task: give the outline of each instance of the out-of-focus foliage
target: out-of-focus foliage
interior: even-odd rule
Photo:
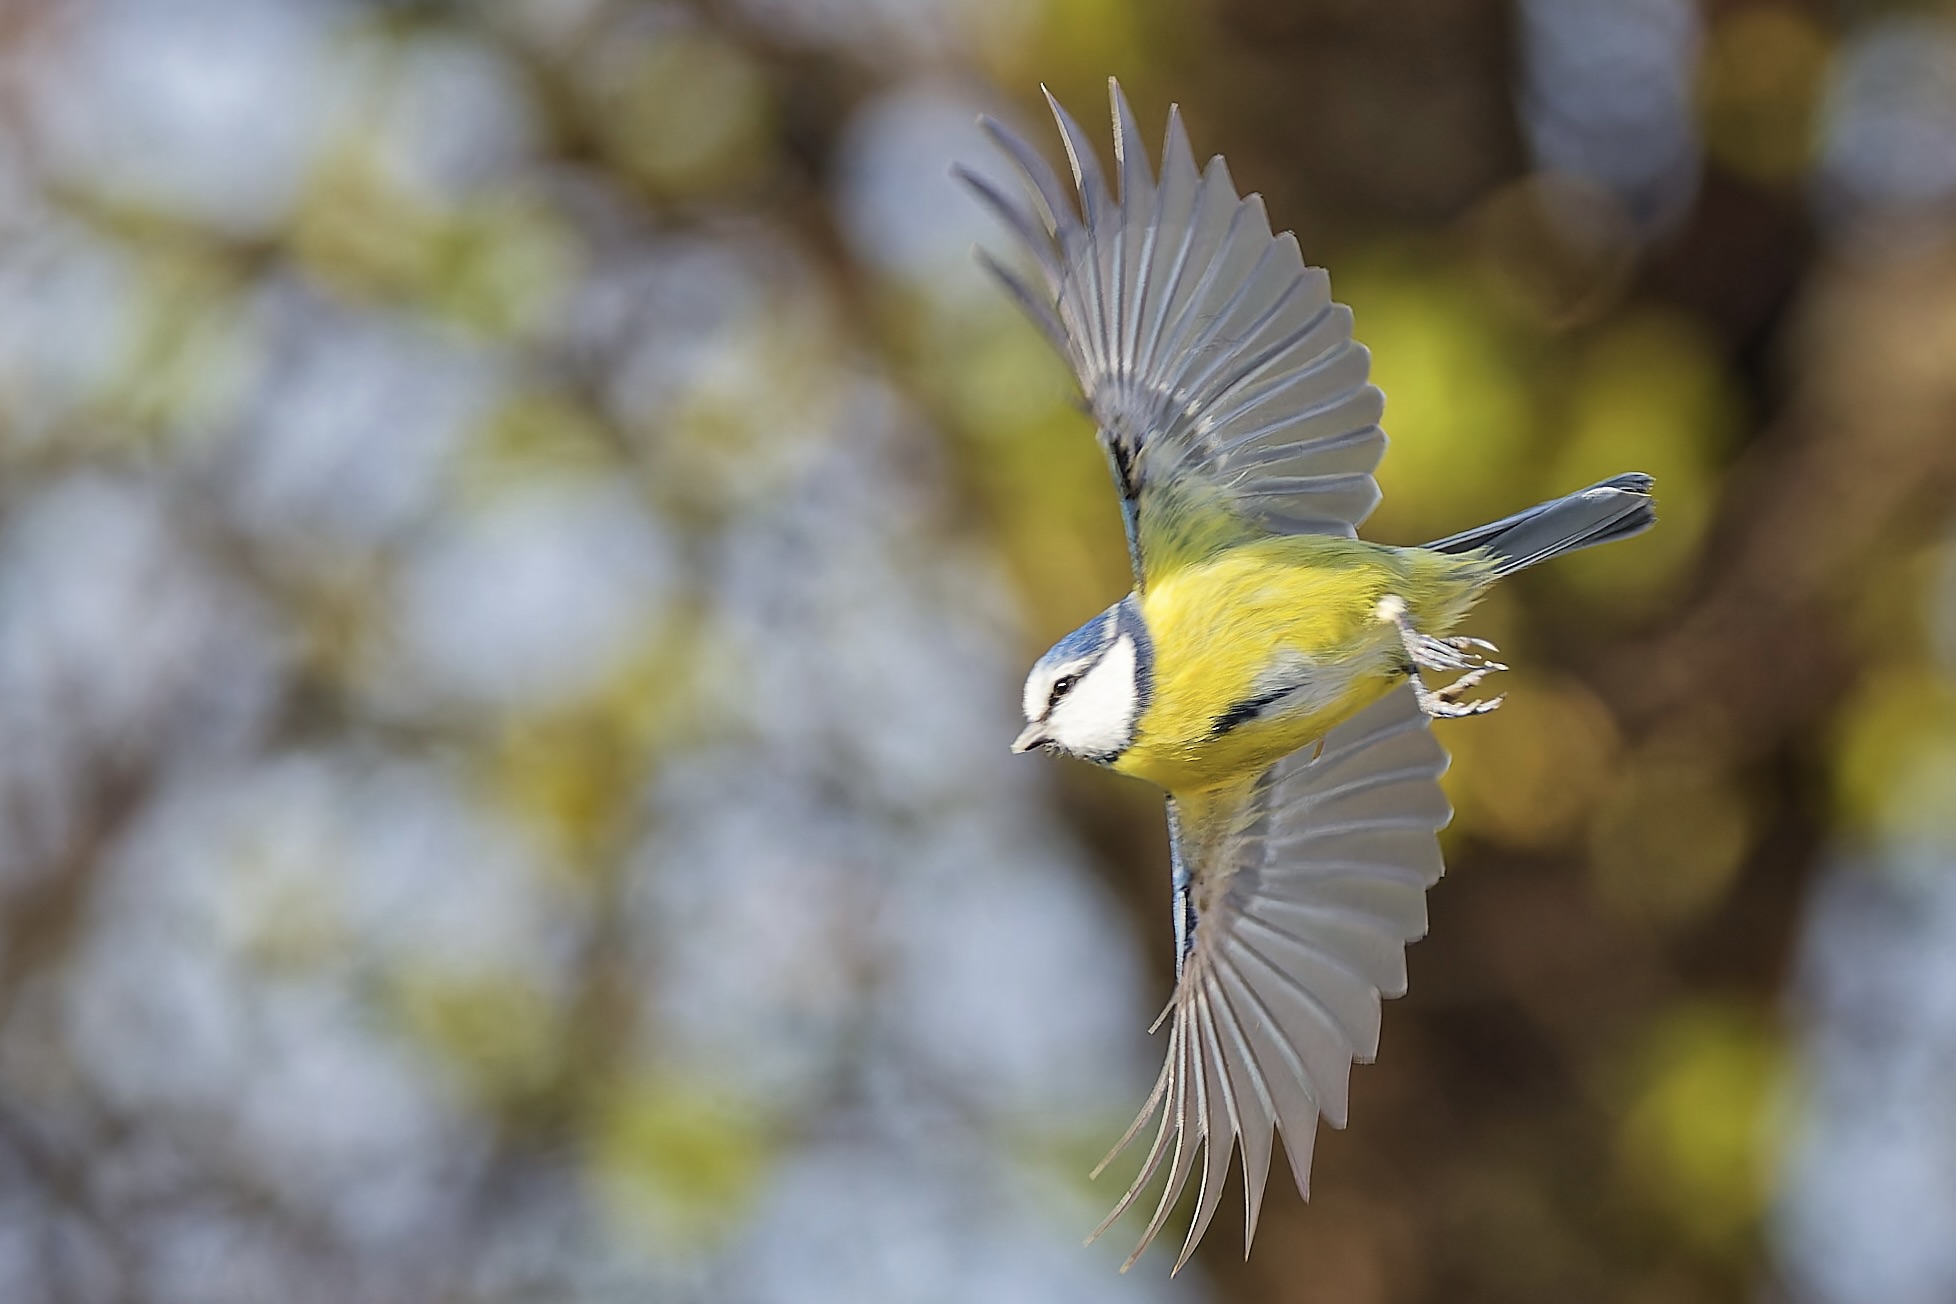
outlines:
[[[0,1121],[0,1299],[11,1301],[1064,1300],[1943,1301],[1956,1292],[1956,1163],[1946,1103],[1956,1038],[1956,15],[1948,7],[1672,0],[1430,0],[1374,6],[1289,0],[495,0],[481,5],[298,0],[20,0],[0,6]],[[1377,538],[1416,543],[1628,468],[1659,477],[1660,529],[1518,580],[1474,617],[1516,668],[1500,713],[1443,727],[1458,814],[1407,999],[1389,1009],[1381,1064],[1357,1074],[1350,1132],[1321,1139],[1310,1208],[1277,1180],[1248,1264],[1221,1225],[1180,1280],[1076,1245],[1106,1197],[1081,1176],[1142,1095],[1152,1054],[1141,1031],[1170,983],[1159,799],[1101,774],[1005,754],[1022,663],[1128,583],[1113,495],[1062,369],[969,258],[998,235],[945,175],[952,160],[993,167],[974,113],[1037,124],[1042,80],[1085,117],[1118,73],[1153,134],[1169,102],[1333,275],[1390,397]]]

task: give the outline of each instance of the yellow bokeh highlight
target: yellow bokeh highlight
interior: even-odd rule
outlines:
[[[1946,672],[1926,663],[1911,661],[1879,667],[1858,687],[1839,713],[1832,775],[1837,816],[1844,827],[1860,832],[1913,833],[1956,844],[1956,725],[1956,684]]]
[[[157,238],[137,266],[137,292],[129,302],[121,356],[111,370],[111,385],[90,404],[93,419],[72,433],[86,437],[127,434],[143,439],[171,438],[195,445],[214,443],[226,407],[243,384],[249,370],[240,278],[232,265],[187,241]]]
[[[1076,625],[1132,586],[1117,494],[1091,419],[1081,407],[1075,382],[1044,341],[1020,316],[995,306],[964,312],[931,311],[928,304],[905,302],[892,305],[891,331],[914,342],[922,385],[958,437],[952,447],[958,476],[974,497],[1026,599],[1034,641]]]
[[[641,750],[619,731],[587,716],[570,716],[512,723],[484,760],[490,798],[534,836],[556,864],[582,867],[596,861],[623,833],[623,817],[635,802],[644,772]]]
[[[1618,1136],[1619,1166],[1630,1189],[1673,1224],[1675,1233],[1707,1253],[1742,1254],[1772,1192],[1784,1115],[1783,1053],[1768,1023],[1748,1008],[1717,1002],[1697,1002],[1680,1005],[1660,1016],[1636,1053],[1632,1068],[1633,1090]]]
[[[527,1098],[551,1082],[561,1058],[566,1026],[554,1001],[523,976],[489,969],[459,971],[436,964],[421,965],[410,961],[389,975],[387,997],[399,1025],[475,1097],[488,1104],[508,1104]]]
[[[704,30],[664,30],[621,39],[619,47],[601,54],[591,110],[592,126],[610,154],[627,173],[661,193],[677,198],[705,197],[753,184],[772,162],[775,112],[766,75],[738,45]]]
[[[724,1085],[653,1075],[628,1077],[605,1090],[596,1101],[588,1133],[588,1173],[606,1211],[628,1237],[673,1251],[705,1248],[733,1229],[760,1186],[773,1146],[768,1118]]]
[[[626,657],[588,698],[552,712],[512,717],[476,757],[476,773],[488,803],[513,818],[554,866],[582,879],[610,862],[631,833],[646,782],[663,754],[727,727],[704,719],[710,708],[700,689],[701,636],[698,615],[682,607],[649,632],[636,652]]]
[[[1637,470],[1656,477],[1658,526],[1637,539],[1579,553],[1554,563],[1553,581],[1614,605],[1648,603],[1667,591],[1696,556],[1715,503],[1722,464],[1741,415],[1739,401],[1722,373],[1717,346],[1700,326],[1680,314],[1648,307],[1623,315],[1588,342],[1573,366],[1564,426],[1535,492],[1539,498],[1569,492],[1617,473]]]
[[[553,482],[590,482],[625,472],[626,462],[617,439],[597,413],[565,395],[547,391],[521,391],[491,411],[476,430],[453,471],[464,504],[478,505],[504,494],[526,494]]]
[[[298,262],[318,283],[348,298],[412,303],[438,319],[481,335],[497,338],[528,333],[542,323],[576,273],[581,253],[567,223],[540,198],[519,192],[493,192],[447,207],[402,187],[381,160],[377,138],[353,134],[338,146],[315,172],[295,219],[291,245]]]
[[[583,253],[567,224],[540,197],[520,191],[494,193],[464,204],[450,215],[431,254],[424,298],[432,311],[482,335],[497,337],[531,333],[547,323],[563,292],[575,279]]]
[[[1372,350],[1373,380],[1388,396],[1383,423],[1392,440],[1377,475],[1385,499],[1366,532],[1372,537],[1407,543],[1418,542],[1515,511],[1536,420],[1528,384],[1507,328],[1467,277],[1411,258],[1376,257],[1339,272],[1338,297],[1354,307],[1356,336]]]
[[[1150,42],[1142,28],[1144,8],[1128,0],[1033,0],[1040,12],[1027,24],[1033,36],[1008,48],[981,40],[981,46],[991,58],[1000,85],[1019,86],[1033,81],[1049,86],[1084,124],[1083,111],[1099,116],[1106,101],[1106,76],[1117,71],[1131,97],[1134,93],[1133,83],[1144,78],[1146,69],[1154,61]],[[987,0],[974,0],[974,10],[981,12],[988,7]]]
[[[996,442],[981,454],[974,469],[999,533],[1008,563],[1027,587],[1036,629],[1050,633],[1068,629],[1110,604],[1132,587],[1133,579],[1117,502],[1109,470],[1093,438],[1072,428],[1078,418],[1064,418],[1024,428],[1010,439]],[[1062,458],[1052,454],[1064,444],[1074,449]]]

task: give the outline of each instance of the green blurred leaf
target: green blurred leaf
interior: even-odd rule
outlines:
[[[457,972],[438,965],[410,965],[389,977],[389,1002],[406,1033],[427,1049],[480,1100],[499,1105],[528,1095],[549,1082],[561,1057],[564,1026],[556,1003],[531,983],[516,975],[493,971]]]
[[[1656,476],[1659,525],[1638,539],[1577,554],[1544,569],[1554,583],[1586,594],[1600,607],[1653,601],[1672,586],[1696,557],[1716,501],[1721,471],[1741,415],[1739,401],[1723,371],[1716,345],[1707,332],[1681,313],[1640,308],[1601,328],[1576,361],[1566,423],[1536,491],[1540,498],[1568,492],[1623,471],[1640,471]]]
[[[1782,1051],[1771,1025],[1757,1012],[1740,1006],[1706,1002],[1682,1005],[1659,1017],[1636,1054],[1633,1095],[1619,1132],[1619,1161],[1627,1183],[1645,1202],[1665,1214],[1682,1237],[1710,1254],[1743,1255],[1770,1195],[1785,1123]]]
[[[1375,537],[1411,543],[1515,511],[1537,423],[1523,362],[1504,324],[1465,276],[1431,259],[1377,254],[1338,269],[1337,295],[1354,307],[1356,336],[1373,351],[1373,378],[1388,396],[1384,424],[1392,441],[1377,474],[1385,497],[1367,532]]]
[[[662,193],[681,198],[703,197],[751,184],[771,165],[775,115],[768,81],[744,49],[713,33],[679,27],[618,35],[593,57],[595,75],[583,88],[590,97],[590,123],[615,161],[629,174]]]
[[[1880,667],[1859,686],[1840,713],[1832,774],[1838,817],[1847,828],[1893,834],[1929,835],[1956,845],[1956,806],[1949,798],[1956,789],[1956,685],[1935,667],[1912,661]]]
[[[600,1094],[588,1135],[588,1171],[609,1213],[635,1239],[649,1239],[674,1251],[706,1247],[730,1232],[757,1192],[772,1153],[770,1126],[765,1116],[724,1084],[685,1081],[668,1077],[640,1077],[614,1085]]]

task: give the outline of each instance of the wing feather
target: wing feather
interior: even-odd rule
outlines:
[[[1248,532],[1351,534],[1379,497],[1372,475],[1385,446],[1380,392],[1369,383],[1369,355],[1352,339],[1350,310],[1332,302],[1327,274],[1306,265],[1292,234],[1273,235],[1260,196],[1240,197],[1220,156],[1198,170],[1179,111],[1170,109],[1159,174],[1151,166],[1130,104],[1110,81],[1117,197],[1086,133],[1048,91],[1047,96],[1072,173],[1072,194],[1030,144],[989,118],[984,127],[1025,176],[1026,196],[1018,201],[967,169],[955,169],[1031,255],[1037,284],[988,262],[1073,368],[1111,456],[1125,504],[1137,579],[1160,575],[1180,563],[1176,536],[1150,533],[1150,497],[1214,500]]]
[[[1153,252],[1158,225],[1155,185],[1134,116],[1124,96],[1115,97],[1115,149],[1120,186],[1121,235],[1123,256],[1121,282],[1132,289],[1125,297],[1119,319],[1116,354],[1125,369],[1130,369],[1137,354],[1142,310],[1152,290]]]
[[[1187,869],[1199,907],[1168,1016],[1169,1046],[1155,1089],[1116,1154],[1159,1112],[1157,1132],[1137,1178],[1096,1236],[1132,1204],[1164,1165],[1167,1181],[1130,1265],[1158,1235],[1192,1175],[1202,1173],[1195,1212],[1176,1265],[1184,1264],[1215,1215],[1234,1151],[1243,1152],[1247,1237],[1252,1239],[1266,1184],[1274,1132],[1281,1133],[1299,1189],[1305,1196],[1318,1118],[1340,1128],[1346,1122],[1351,1064],[1377,1054],[1382,998],[1405,992],[1405,946],[1426,929],[1425,892],[1443,872],[1436,835],[1452,814],[1437,781],[1448,763],[1409,687],[1401,686],[1328,735],[1322,754],[1297,753],[1280,761],[1233,801],[1194,810],[1183,806],[1174,825],[1178,857]]]
[[[1244,1012],[1252,1055],[1264,1073],[1273,1098],[1273,1126],[1281,1134],[1300,1193],[1308,1198],[1309,1169],[1319,1111],[1317,1097],[1298,1050],[1281,1034],[1280,1026],[1245,976],[1224,956],[1214,963],[1215,979]]]
[[[1205,986],[1197,988],[1191,1003],[1190,1023],[1201,1044],[1194,1062],[1205,1067],[1207,1107],[1203,1115],[1205,1162],[1194,1216],[1175,1265],[1175,1271],[1184,1266],[1220,1206],[1236,1138],[1242,1130],[1236,1099],[1218,1034],[1212,992]]]
[[[1060,224],[1061,251],[1069,268],[1085,274],[1080,306],[1086,330],[1087,358],[1105,376],[1119,369],[1110,325],[1116,318],[1122,285],[1116,268],[1108,263],[1109,250],[1102,246],[1112,234],[1109,219],[1115,210],[1096,154],[1085,132],[1049,91],[1043,93],[1059,127],[1079,198],[1084,223],[1073,223],[1075,249],[1067,251],[1066,223]]]
[[[1169,1174],[1156,1208],[1139,1245],[1122,1265],[1123,1272],[1132,1265],[1165,1225],[1192,1172],[1197,1148],[1204,1140],[1201,1122],[1206,1113],[1202,1100],[1206,1085],[1205,1065],[1191,1037],[1191,1008],[1178,1002],[1170,1047],[1180,1070],[1170,1097],[1174,1106],[1173,1153]]]
[[[1248,981],[1261,1009],[1301,1062],[1310,1093],[1333,1126],[1343,1126],[1347,1116],[1349,1067],[1353,1059],[1352,1041],[1323,997],[1309,990],[1294,970],[1311,957],[1308,948],[1294,942],[1284,946],[1280,933],[1272,943],[1275,930],[1262,927],[1253,918],[1236,920],[1235,935],[1228,942],[1240,974]]]
[[[1232,1123],[1243,1157],[1245,1201],[1245,1255],[1252,1242],[1269,1168],[1273,1130],[1278,1116],[1276,1103],[1224,985],[1211,981],[1204,985],[1220,1043],[1225,1073],[1236,1086],[1235,1097],[1241,1104]]]

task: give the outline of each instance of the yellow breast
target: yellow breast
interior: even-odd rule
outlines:
[[[1282,756],[1314,742],[1398,683],[1403,662],[1397,631],[1377,618],[1378,601],[1390,592],[1404,597],[1422,631],[1443,634],[1466,612],[1478,590],[1452,557],[1429,563],[1429,555],[1330,536],[1277,536],[1231,548],[1151,582],[1140,605],[1154,645],[1153,693],[1137,726],[1135,740],[1113,767],[1175,792],[1201,791],[1253,777]],[[1291,682],[1305,683],[1278,714],[1265,717],[1245,712],[1244,706]]]

